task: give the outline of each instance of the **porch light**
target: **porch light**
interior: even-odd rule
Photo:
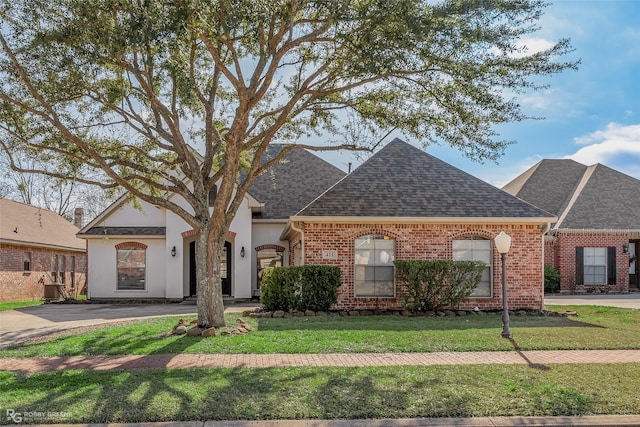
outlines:
[[[246,254],[245,248],[243,245],[241,248],[240,254],[241,258],[244,258]]]
[[[174,257],[176,256],[176,246],[173,246],[170,253],[171,253],[171,256]]]
[[[622,248],[623,253],[628,253],[629,251],[629,244],[630,243],[627,242],[623,243]]]
[[[510,339],[512,336],[509,327],[509,318],[507,294],[506,275],[506,256],[510,248],[512,238],[502,230],[494,239],[496,249],[500,253],[502,265],[502,290],[503,312],[502,316],[503,328],[501,335],[504,338]]]

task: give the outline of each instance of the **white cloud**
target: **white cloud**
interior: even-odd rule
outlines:
[[[517,47],[523,49],[523,53],[514,54],[513,57],[521,57],[543,51],[552,47],[556,44],[544,38],[537,38],[531,37],[529,38],[524,38],[517,43]]]
[[[589,165],[597,163],[602,163],[618,169],[623,172],[628,173],[636,172],[640,170],[640,165],[629,162],[619,162],[625,165],[619,168],[609,163],[625,158],[629,159],[640,158],[640,124],[624,126],[617,123],[609,123],[604,130],[599,130],[587,135],[575,138],[574,141],[583,147],[574,153],[564,157],[569,158],[584,164]]]

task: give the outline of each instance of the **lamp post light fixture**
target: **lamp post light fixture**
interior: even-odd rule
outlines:
[[[495,244],[497,251],[501,254],[502,270],[502,289],[503,311],[502,317],[503,327],[501,337],[511,339],[512,337],[509,327],[509,315],[507,297],[506,272],[506,256],[509,251],[512,238],[502,230],[494,239]]]

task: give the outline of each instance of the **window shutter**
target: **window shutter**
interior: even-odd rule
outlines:
[[[213,185],[209,190],[208,195],[208,205],[209,207],[213,207],[217,196],[217,185]]]
[[[617,277],[616,252],[616,247],[607,247],[607,281],[608,285],[615,285],[617,280],[616,275]]]
[[[576,247],[576,255],[575,260],[576,258],[575,279],[576,285],[582,286],[584,283],[584,247]]]

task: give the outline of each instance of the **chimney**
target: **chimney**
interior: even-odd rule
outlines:
[[[82,228],[83,224],[83,208],[75,208],[74,213],[74,225],[78,228]]]

